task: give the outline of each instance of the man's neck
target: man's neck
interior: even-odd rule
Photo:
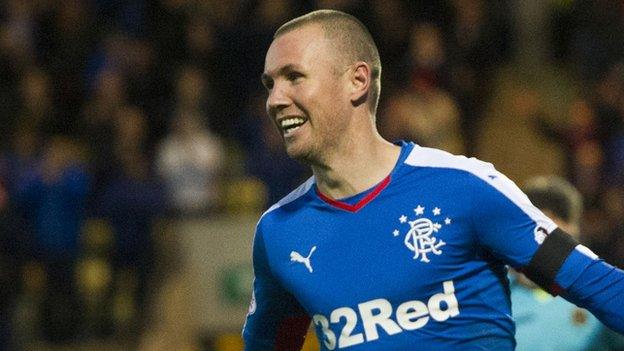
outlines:
[[[389,175],[398,160],[400,153],[400,147],[388,142],[375,132],[373,136],[360,143],[344,143],[339,150],[334,150],[326,159],[322,165],[312,165],[312,170],[315,176],[318,188],[324,194],[334,199],[339,199],[355,195],[369,189]]]

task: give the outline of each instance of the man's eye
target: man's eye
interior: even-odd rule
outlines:
[[[303,77],[303,75],[297,72],[290,72],[289,74],[288,72],[287,79],[290,81],[294,81],[302,77]]]

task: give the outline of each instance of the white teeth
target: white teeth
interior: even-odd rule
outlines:
[[[296,127],[288,129],[284,132],[284,135],[287,136],[294,132],[295,131],[300,128],[300,126],[296,126]]]
[[[306,122],[307,121],[303,118],[299,117],[289,117],[291,118],[286,118],[282,120],[279,122],[282,130],[283,130],[285,136],[293,132]]]
[[[281,121],[280,122],[282,128],[287,128],[294,125],[299,125],[304,123],[305,122],[303,118],[288,118]]]

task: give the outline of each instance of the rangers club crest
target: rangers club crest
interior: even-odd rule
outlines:
[[[409,220],[406,215],[402,215],[398,218],[400,223],[409,225],[404,238],[404,243],[407,248],[414,253],[413,259],[420,258],[420,262],[430,263],[429,255],[433,254],[438,255],[442,254],[441,247],[447,244],[434,236],[444,226],[437,221],[441,221],[446,225],[451,225],[451,218],[442,215],[442,210],[436,206],[431,212],[433,220],[429,218],[425,217],[425,207],[418,205],[414,210],[415,216],[414,220]],[[402,233],[398,228],[393,231],[393,237],[397,237]]]

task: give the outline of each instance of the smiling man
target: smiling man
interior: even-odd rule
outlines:
[[[375,126],[375,115],[380,89],[381,67],[376,47],[366,28],[356,18],[338,11],[320,10],[292,20],[278,29],[267,53],[262,81],[268,92],[266,110],[282,135],[288,155],[311,166],[314,176],[266,211],[257,225],[253,254],[255,276],[252,301],[243,334],[247,350],[299,350],[310,322],[314,323],[322,350],[390,350],[427,349],[438,350],[513,350],[515,344],[505,264],[520,269],[552,294],[560,294],[595,313],[597,317],[620,332],[624,330],[624,299],[613,297],[624,295],[624,272],[605,263],[576,242],[533,205],[513,183],[487,163],[404,142],[393,144],[380,137]]]

